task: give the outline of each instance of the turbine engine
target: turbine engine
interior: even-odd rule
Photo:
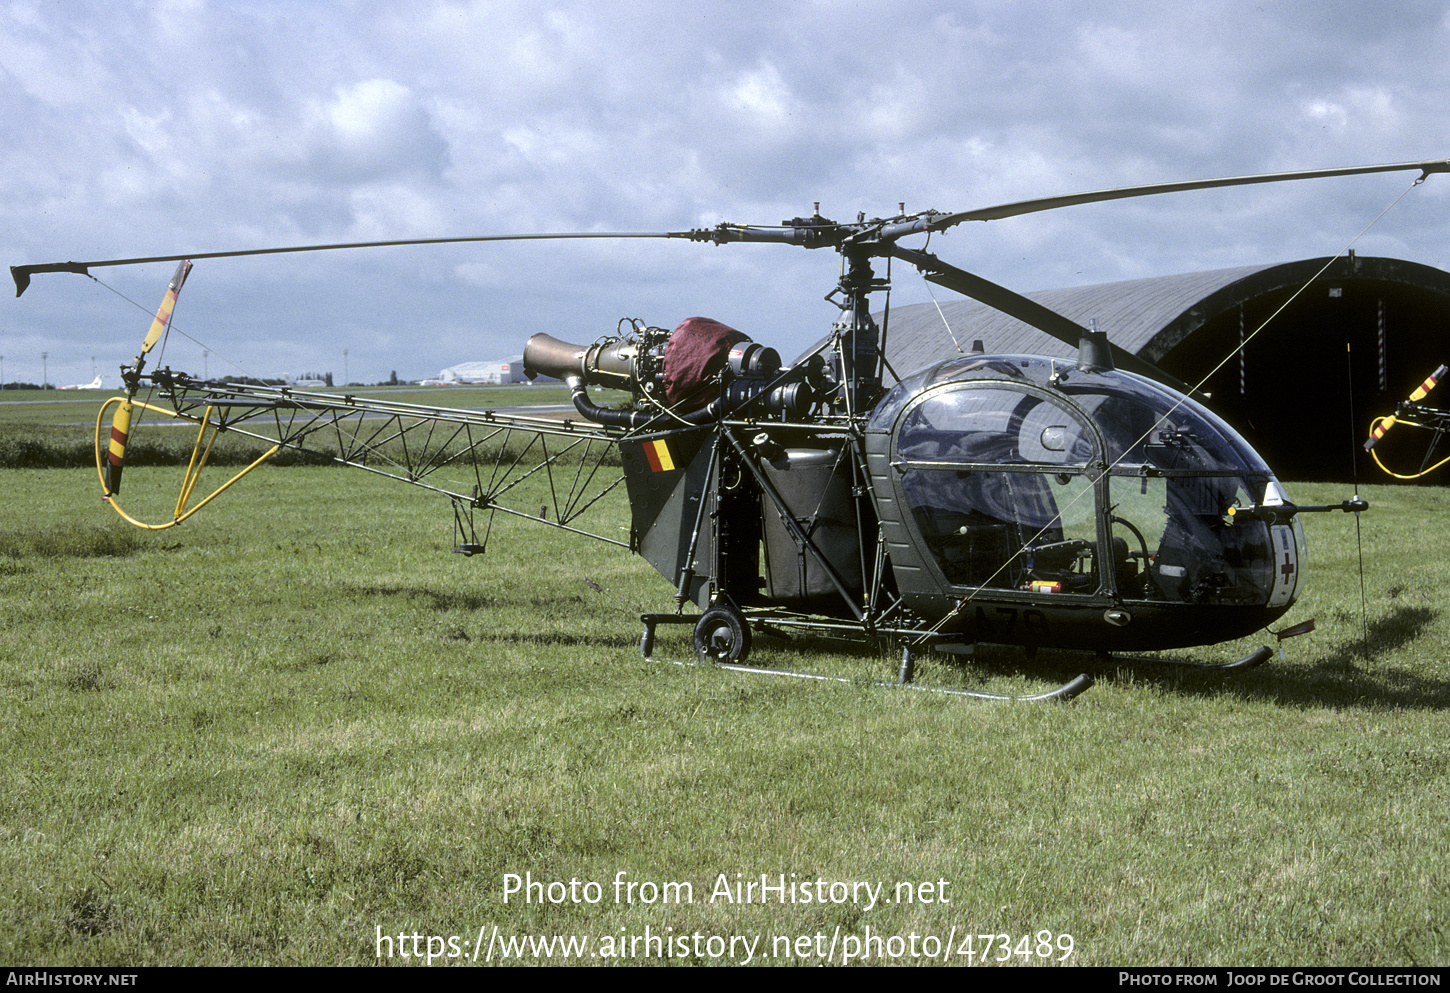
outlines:
[[[638,427],[669,410],[670,416],[700,423],[725,415],[797,419],[807,414],[814,393],[804,380],[807,369],[783,369],[777,350],[752,342],[745,334],[709,318],[692,317],[671,331],[653,327],[637,327],[630,334],[600,339],[589,345],[576,345],[541,332],[528,339],[523,355],[526,374],[532,379],[541,374],[558,378],[570,385],[576,408],[588,419],[615,426]],[[620,411],[600,407],[588,399],[588,387],[628,390],[633,396],[632,410]]]

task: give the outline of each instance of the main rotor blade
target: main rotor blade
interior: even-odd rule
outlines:
[[[648,238],[675,238],[688,237],[690,232],[570,232],[436,238],[310,245],[205,253],[193,253],[149,257],[10,266],[17,290],[16,297],[20,296],[28,286],[32,274],[48,272],[71,272],[87,276],[89,268],[163,262],[338,250],[345,249],[469,243],[500,241]]]
[[[944,262],[934,255],[892,244],[890,254],[917,267],[926,279],[986,304],[1076,348],[1087,329],[1061,314],[1021,294]],[[1191,394],[1194,389],[1154,365],[1115,344],[1109,342],[1115,365],[1119,368],[1139,374],[1165,384],[1185,394]]]
[[[1426,161],[1261,174],[1213,179],[1152,184],[1034,199],[946,215],[929,223],[930,230],[941,230],[961,222],[971,220],[988,221],[1075,205],[1193,190],[1367,174],[1397,171],[1422,171],[1422,179],[1433,173],[1450,172],[1450,160],[1426,160]]]

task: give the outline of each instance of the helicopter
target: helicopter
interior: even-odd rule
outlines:
[[[337,446],[333,459],[438,492],[452,501],[455,551],[483,554],[497,513],[597,538],[641,555],[674,590],[674,612],[641,614],[641,654],[651,657],[658,625],[690,625],[698,658],[731,669],[833,678],[746,666],[756,633],[844,635],[901,648],[898,685],[914,685],[915,661],[927,651],[969,656],[980,643],[1089,652],[1101,657],[1221,643],[1249,635],[1284,617],[1303,590],[1303,513],[1366,510],[1358,496],[1333,506],[1298,506],[1252,446],[1184,383],[1030,298],[901,243],[905,237],[1073,205],[1183,191],[1395,171],[1448,172],[1450,159],[1155,184],[1044,198],[955,213],[932,210],[838,223],[815,212],[768,226],[732,224],[681,231],[496,235],[304,246],[11,267],[19,296],[35,274],[164,261],[180,263],[138,357],[121,371],[126,395],[106,401],[97,417],[97,461],[103,494],[123,517],[144,528],[174,527],[280,450],[313,450],[322,438]],[[826,337],[787,365],[775,350],[711,318],[693,317],[668,330],[632,318],[588,345],[536,333],[523,348],[526,373],[567,383],[578,420],[428,406],[297,389],[198,379],[167,368],[145,373],[146,355],[162,335],[193,260],[249,255],[465,242],[623,237],[668,238],[710,244],[763,243],[832,250],[841,257],[837,284],[826,298],[841,311]],[[904,262],[932,282],[974,298],[1078,347],[1077,361],[974,350],[898,376],[887,359],[869,297],[890,287],[872,265],[881,260]],[[140,409],[198,424],[196,450],[171,519],[145,523],[121,508],[121,476],[132,417]],[[193,503],[198,474],[219,434],[231,431],[264,439],[272,448],[210,495]],[[631,504],[628,540],[586,528],[582,519],[622,484]],[[1263,647],[1231,663],[1148,660],[1226,672],[1258,666],[1272,655]],[[1069,699],[1093,683],[1084,675],[1033,699]],[[523,480],[546,478],[552,506],[521,496]],[[631,399],[623,407],[599,405],[590,390],[625,390]],[[472,486],[437,483],[442,468],[465,469]],[[957,690],[970,697],[1024,699],[985,691]]]

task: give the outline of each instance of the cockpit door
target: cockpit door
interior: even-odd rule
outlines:
[[[991,589],[995,596],[1088,596],[1111,593],[1114,570],[1102,565],[1111,561],[1103,512],[1102,440],[1088,418],[1070,401],[1030,385],[979,381],[941,385],[904,406],[895,433],[892,464],[903,515],[922,562],[946,584],[965,589]]]

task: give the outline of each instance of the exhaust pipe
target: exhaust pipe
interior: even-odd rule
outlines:
[[[610,339],[587,346],[568,343],[545,333],[537,333],[528,340],[523,353],[525,372],[530,379],[543,375],[567,381],[571,376],[579,378],[585,385],[633,390],[639,382],[637,342],[621,338]]]
[[[624,411],[605,408],[593,403],[588,396],[586,385],[634,390],[639,381],[637,364],[638,350],[636,342],[620,338],[609,339],[587,346],[568,343],[545,333],[537,333],[527,341],[523,355],[525,373],[531,379],[544,375],[563,380],[571,388],[571,398],[580,415],[593,422],[617,427],[632,428],[645,424],[657,415],[642,411]]]

